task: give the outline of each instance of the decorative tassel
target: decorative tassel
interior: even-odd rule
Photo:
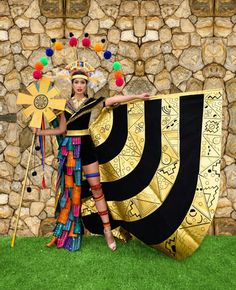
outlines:
[[[57,243],[57,248],[59,248],[63,247],[64,244],[66,239],[68,236],[68,232],[67,231],[63,231],[60,238],[58,238]]]
[[[77,145],[81,144],[81,137],[73,137],[72,139],[72,143],[73,145]]]
[[[63,208],[65,207],[66,202],[67,198],[66,198],[65,194],[61,197],[60,202],[60,207]]]
[[[72,189],[73,185],[73,177],[70,175],[65,175],[65,186],[66,188],[70,188],[71,187]]]
[[[66,171],[67,175],[72,175],[73,173],[73,168],[71,167],[66,167]]]
[[[69,140],[69,138],[67,137],[65,137],[62,142],[61,146],[66,146]]]
[[[72,200],[72,205],[80,205],[81,190],[81,186],[76,186],[76,185],[75,183],[73,187]]]
[[[43,174],[42,181],[42,188],[45,189],[46,188],[46,184],[45,179]]]
[[[75,145],[74,150],[74,158],[79,158],[80,156],[80,145]]]
[[[66,166],[69,167],[75,167],[76,163],[76,159],[75,161],[73,154],[73,151],[69,151],[67,157],[67,161]]]
[[[63,230],[67,231],[68,233],[71,227],[72,222],[69,218],[66,224],[66,226],[65,224]]]
[[[66,224],[69,214],[71,205],[70,199],[67,199],[66,203],[64,208],[61,208],[61,210],[57,221],[60,223],[65,224]]]
[[[79,169],[78,171],[74,171],[74,179],[75,183],[77,186],[81,186],[81,173]]]
[[[80,235],[81,233],[81,224],[79,218],[76,218],[75,220],[74,233]]]
[[[74,233],[74,220],[71,225],[70,231],[69,232],[69,236],[72,237],[77,237],[78,235]]]
[[[73,213],[74,217],[79,217],[80,207],[80,205],[73,205],[72,208]]]
[[[76,171],[82,170],[81,169],[81,159],[76,159],[76,165],[74,169]]]
[[[59,237],[61,236],[63,228],[64,225],[60,223],[57,223],[55,228],[54,231],[54,236]]]
[[[68,152],[67,148],[65,147],[67,146],[62,146],[61,148],[61,152],[62,156],[67,156]]]

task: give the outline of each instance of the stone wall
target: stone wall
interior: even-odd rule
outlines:
[[[22,106],[16,106],[16,95],[32,81],[33,64],[44,54],[45,47],[50,47],[52,37],[65,42],[71,31],[77,38],[88,32],[93,43],[105,38],[107,47],[114,55],[112,61],[105,61],[93,52],[87,53],[91,63],[102,70],[108,78],[109,95],[113,95],[116,91],[111,64],[114,59],[119,60],[123,67],[126,84],[122,89],[122,93],[136,93],[148,91],[152,94],[199,90],[215,88],[223,88],[226,92],[223,105],[222,161],[221,180],[221,192],[215,219],[210,231],[211,234],[236,235],[236,81],[235,77],[236,63],[236,30],[235,1],[211,0],[207,1],[189,0],[127,1],[114,0],[86,1],[1,0],[0,6],[0,162],[0,234],[4,235],[11,234],[14,227],[32,134],[22,116]],[[36,236],[46,234],[50,230],[54,215],[56,168],[56,147],[52,138],[48,137],[45,164],[46,189],[41,189],[40,176],[42,169],[38,152],[31,162],[31,168],[36,168],[38,175],[33,178],[30,172],[27,184],[31,184],[32,192],[25,192],[19,226],[18,235]],[[52,62],[47,66],[46,71],[51,71],[57,66],[63,67],[68,60],[70,54],[69,47],[60,57],[52,58]],[[81,55],[84,51],[80,46],[78,51]],[[102,90],[107,94],[108,90],[105,86]]]

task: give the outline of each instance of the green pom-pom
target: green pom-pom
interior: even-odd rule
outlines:
[[[115,71],[120,70],[121,66],[120,62],[114,62],[112,66]]]
[[[48,61],[47,57],[42,57],[41,56],[40,61],[45,67],[48,63]]]

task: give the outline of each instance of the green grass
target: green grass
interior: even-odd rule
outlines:
[[[119,242],[117,252],[112,252],[107,248],[103,237],[84,237],[81,251],[71,253],[65,250],[59,250],[55,248],[49,249],[44,246],[49,238],[17,238],[15,248],[10,248],[10,237],[1,237],[0,242],[0,290],[16,289],[25,290],[31,289],[38,290],[84,289],[82,290],[93,289],[97,290],[130,289],[189,289],[193,290],[202,289],[207,290],[228,289],[236,289],[236,237],[222,237],[207,236],[200,247],[191,257],[181,261],[174,260],[136,240],[131,241],[126,244]]]

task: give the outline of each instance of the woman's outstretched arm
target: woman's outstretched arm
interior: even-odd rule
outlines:
[[[106,99],[105,104],[107,106],[111,106],[118,103],[130,101],[136,99],[148,100],[150,95],[147,93],[142,93],[144,94],[136,95],[117,95]]]
[[[34,128],[33,131],[37,135],[45,136],[48,135],[58,135],[63,134],[66,130],[67,128],[66,123],[66,119],[64,113],[62,113],[61,112],[60,117],[59,127],[51,129],[45,129],[43,130]]]

